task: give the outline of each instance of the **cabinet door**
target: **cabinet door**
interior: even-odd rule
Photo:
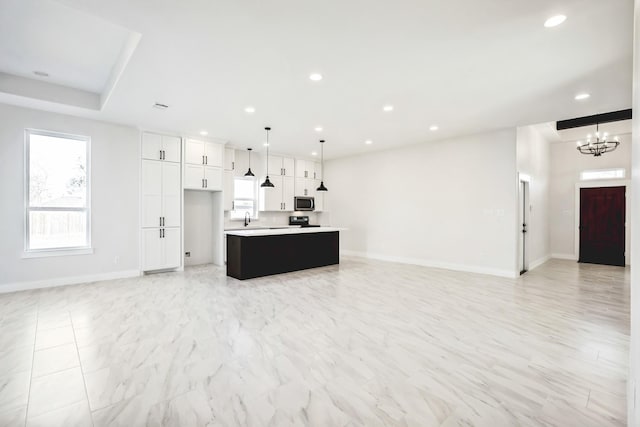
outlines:
[[[282,163],[283,161],[281,156],[279,156],[269,155],[269,162],[268,166],[267,173],[270,177],[273,176],[278,176],[282,175],[282,167],[283,169]]]
[[[306,160],[296,159],[295,162],[295,177],[298,178],[305,178],[306,164]]]
[[[233,171],[224,171],[224,186],[223,193],[224,207],[224,211],[229,211],[233,210],[234,190],[234,176]]]
[[[284,177],[282,187],[282,194],[283,210],[288,211],[293,211],[294,205],[294,177]]]
[[[204,166],[205,189],[211,191],[223,191],[223,172],[221,168]]]
[[[204,142],[190,139],[187,139],[185,145],[185,164],[204,165]]]
[[[163,262],[161,233],[160,228],[142,229],[142,270],[145,271],[156,270],[162,268]]]
[[[222,168],[224,165],[224,148],[222,144],[211,142],[205,142],[205,164],[209,166],[218,167]]]
[[[156,160],[160,160],[160,153],[162,149],[162,137],[163,136],[146,132],[142,134],[142,158],[145,159]]]
[[[235,150],[230,148],[225,148],[224,153],[224,169],[228,171],[232,171],[235,170]]]
[[[283,177],[278,175],[273,176],[270,176],[270,180],[274,185],[274,187],[260,187],[260,211],[282,211]],[[264,182],[264,177],[263,177],[260,182]]]
[[[178,268],[181,264],[181,253],[180,230],[179,228],[165,228],[163,232],[162,245],[163,258],[162,261],[162,268]]]
[[[186,164],[185,165],[184,187],[187,189],[203,189],[204,187],[203,181],[204,177],[204,167]]]
[[[181,222],[180,220],[181,214],[181,188],[180,163],[162,162],[162,216],[164,217],[163,226],[170,227],[179,227]]]
[[[181,159],[180,152],[181,154],[181,140],[179,137],[169,136],[162,136],[162,150],[164,150],[164,160],[166,161],[179,163]]]
[[[321,174],[322,170],[321,163],[319,162],[312,162],[312,174],[311,178],[319,180],[320,178],[321,180]]]
[[[282,162],[283,171],[285,176],[292,177],[294,177],[295,167],[295,159],[286,157],[283,157]]]
[[[295,179],[294,190],[294,195],[299,197],[307,195],[305,193],[306,185],[306,181],[304,178],[300,178],[296,177]]]
[[[142,160],[142,219],[141,227],[159,227],[161,224],[162,208],[162,167],[163,163],[159,161],[149,160]]]

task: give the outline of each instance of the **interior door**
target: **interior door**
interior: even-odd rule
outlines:
[[[612,265],[625,266],[625,213],[626,205],[625,186],[616,187],[580,188],[580,215],[579,238],[579,262]]]

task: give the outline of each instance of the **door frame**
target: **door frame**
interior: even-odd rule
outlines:
[[[630,191],[631,185],[631,180],[624,179],[618,180],[606,180],[580,181],[575,184],[574,206],[574,256],[575,260],[579,259],[580,232],[579,228],[580,224],[580,189],[585,188],[614,187],[625,187],[625,265],[630,265],[630,240],[631,236],[630,232],[631,204],[631,195]]]
[[[517,233],[518,231],[517,247],[518,259],[516,267],[518,276],[526,273],[529,269],[530,264],[529,260],[530,248],[530,239],[523,235],[522,230],[522,221],[524,218],[527,225],[527,234],[529,234],[531,204],[530,199],[531,176],[523,173],[518,173],[518,187],[517,194],[518,199],[517,218]],[[520,193],[524,187],[524,193]]]

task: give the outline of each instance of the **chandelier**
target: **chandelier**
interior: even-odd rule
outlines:
[[[595,141],[589,133],[585,142],[577,141],[577,148],[580,153],[595,156],[600,156],[605,153],[613,151],[617,148],[620,143],[619,139],[617,136],[612,140],[608,140],[608,133],[604,133],[601,135],[599,131],[599,124],[596,124]]]

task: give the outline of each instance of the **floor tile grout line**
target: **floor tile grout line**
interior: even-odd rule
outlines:
[[[71,326],[74,338],[74,342],[79,365],[80,371],[82,377],[85,394],[86,398],[87,406],[89,410],[89,414],[91,421],[92,426],[96,425],[95,424],[93,418],[92,412],[87,389],[85,377],[83,370],[76,337],[75,329],[71,315],[70,311],[69,314],[71,322]]]
[[[36,345],[36,341],[38,328],[39,316],[39,312],[40,308],[39,303],[36,312],[36,326],[33,338],[33,343],[32,362],[31,366],[30,375],[29,388],[27,396],[27,407],[25,413],[24,426],[26,427],[28,421],[30,404],[31,398],[31,394],[33,379],[33,374],[35,357]]]

